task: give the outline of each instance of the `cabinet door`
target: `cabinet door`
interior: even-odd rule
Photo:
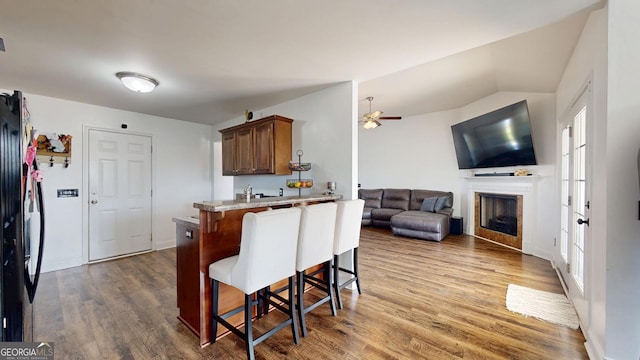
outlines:
[[[236,133],[232,132],[222,134],[222,171],[223,175],[236,175],[235,152],[235,134]]]
[[[255,143],[254,144],[254,158],[255,164],[254,173],[259,174],[274,174],[274,163],[275,159],[274,154],[274,122],[269,122],[267,123],[261,124],[255,127],[254,132]]]
[[[235,141],[236,139],[235,156],[236,168],[237,170],[236,175],[240,175],[253,174],[255,169],[254,161],[254,142],[253,131],[252,127],[247,129],[243,129],[236,131]]]

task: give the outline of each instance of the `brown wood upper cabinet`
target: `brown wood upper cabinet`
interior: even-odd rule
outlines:
[[[222,137],[222,159],[223,175],[241,175],[266,174],[287,175],[292,174],[287,165],[292,158],[292,119],[277,115],[273,115],[264,118],[220,130]]]

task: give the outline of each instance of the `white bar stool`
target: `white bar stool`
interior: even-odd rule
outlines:
[[[306,313],[329,301],[332,315],[336,315],[335,303],[331,286],[331,262],[333,255],[333,247],[337,209],[336,203],[322,203],[301,207],[302,213],[299,234],[296,264],[297,280],[297,306],[302,336],[306,337],[307,333],[305,317]],[[311,305],[305,308],[304,301],[304,290],[306,282],[320,290],[326,292],[325,296]],[[307,269],[318,264],[323,264],[322,268],[310,274],[306,273]],[[320,273],[324,274],[322,278],[316,277]]]
[[[212,263],[209,267],[209,274],[213,288],[212,311],[212,343],[214,343],[217,335],[218,322],[243,339],[246,344],[247,359],[255,359],[254,346],[290,324],[295,345],[299,343],[295,311],[294,280],[296,272],[296,256],[301,212],[300,208],[288,208],[254,213],[247,213],[243,216],[240,250],[239,254]],[[271,305],[289,316],[286,320],[260,336],[254,340],[252,330],[252,307],[260,302],[252,300],[252,294],[259,291],[258,298],[261,290],[276,282],[288,278],[289,285],[288,300],[274,294],[268,294],[279,300],[282,304],[269,300]],[[218,314],[219,281],[245,292],[245,304],[224,314]],[[227,318],[244,310],[245,329],[244,333],[228,322]],[[259,305],[258,313],[260,316],[262,310]]]
[[[359,295],[362,293],[359,280],[358,269],[358,251],[360,236],[362,216],[364,207],[364,200],[359,199],[354,200],[336,201],[337,207],[337,214],[333,252],[334,256],[333,265],[334,272],[333,279],[333,284],[337,298],[338,308],[342,310],[342,302],[340,294],[340,290],[355,281]],[[339,256],[349,250],[353,250],[353,270],[343,268],[339,266]],[[339,277],[340,271],[345,272],[353,276],[341,285]]]

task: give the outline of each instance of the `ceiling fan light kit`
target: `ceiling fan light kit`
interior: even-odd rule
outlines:
[[[368,120],[370,121],[366,121],[363,126],[364,129],[372,129],[382,125],[381,123],[376,120]]]
[[[147,93],[152,91],[160,84],[157,80],[149,76],[133,72],[119,72],[115,74],[121,81],[125,87],[132,91],[140,93]]]
[[[383,125],[377,120],[400,120],[401,118],[400,116],[386,117],[379,117],[384,113],[380,110],[374,111],[371,110],[371,104],[374,97],[370,96],[365,99],[369,101],[369,112],[364,114],[362,120],[359,121],[364,123],[363,129],[373,129],[377,127]]]

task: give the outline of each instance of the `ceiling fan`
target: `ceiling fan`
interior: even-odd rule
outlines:
[[[369,112],[364,114],[362,120],[359,121],[364,123],[363,127],[366,129],[372,129],[382,125],[378,120],[399,120],[403,117],[397,116],[392,116],[382,117],[383,112],[379,110],[373,111],[371,109],[371,104],[373,99],[372,95],[366,98],[369,102]]]

